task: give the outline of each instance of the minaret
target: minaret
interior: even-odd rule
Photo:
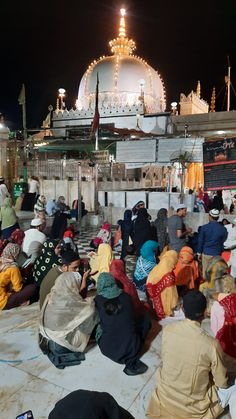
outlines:
[[[200,98],[201,94],[201,85],[199,80],[198,82],[196,91],[196,95]]]
[[[215,106],[216,98],[216,94],[215,87],[213,87],[211,99],[210,108],[210,112],[215,112]]]
[[[121,15],[120,20],[119,32],[118,37],[110,41],[109,44],[111,48],[111,52],[115,55],[132,55],[133,51],[136,49],[136,45],[134,41],[126,36],[126,29],[125,18],[126,10],[123,8],[119,10]]]

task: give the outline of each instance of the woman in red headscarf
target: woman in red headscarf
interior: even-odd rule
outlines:
[[[146,311],[149,309],[149,305],[145,303],[140,301],[138,295],[136,288],[134,284],[128,277],[125,272],[125,267],[124,262],[120,259],[116,259],[111,262],[110,267],[110,272],[114,278],[117,283],[118,283],[125,293],[129,294],[132,300],[133,305],[136,311],[141,312]]]

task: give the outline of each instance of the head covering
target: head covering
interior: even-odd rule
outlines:
[[[67,229],[64,233],[63,238],[73,238],[74,236],[74,235],[71,229]]]
[[[65,203],[65,197],[63,196],[59,196],[57,203],[58,210],[63,211],[61,212],[66,211],[67,207]]]
[[[154,221],[154,225],[156,229],[157,235],[157,239],[159,244],[160,252],[161,252],[168,243],[167,224],[168,217],[167,216],[168,212],[166,208],[162,208],[158,211],[156,220]]]
[[[46,299],[42,308],[40,323],[40,330],[42,334],[62,346],[63,346],[72,351],[84,351],[88,342],[92,331],[98,322],[98,317],[95,311],[95,306],[93,298],[89,298],[83,299],[79,292],[79,290],[81,283],[81,275],[77,272],[66,272],[58,276],[55,283]]]
[[[174,271],[176,279],[176,285],[188,285],[189,288],[194,288],[194,281],[199,277],[198,268],[197,262],[193,260],[193,258],[194,254],[192,249],[188,246],[184,246],[180,251],[178,257],[178,261]]]
[[[97,293],[98,295],[102,295],[104,298],[111,299],[118,297],[122,292],[122,290],[118,287],[114,278],[110,273],[106,272],[99,274],[99,276],[97,282]]]
[[[137,219],[149,219],[149,215],[146,208],[140,208],[138,211]],[[137,220],[136,221],[137,223]]]
[[[157,242],[152,240],[147,240],[142,246],[140,250],[141,257],[149,261],[156,263],[155,252],[156,251],[158,247],[158,243]]]
[[[131,221],[132,217],[132,211],[128,209],[126,211],[125,209],[124,216],[124,220],[125,222],[130,221]]]
[[[223,276],[221,282],[222,280],[222,285],[223,293],[224,293],[228,294],[232,292],[236,292],[235,280],[234,279],[231,275],[228,274]]]
[[[183,306],[185,314],[186,317],[191,320],[196,320],[203,316],[207,305],[207,301],[204,295],[199,291],[197,291],[193,290],[184,295],[183,300]]]
[[[132,209],[132,210],[133,215],[136,215],[138,211],[141,207],[145,206],[145,202],[141,200],[137,202]]]
[[[21,246],[22,245],[25,234],[23,230],[19,229],[17,229],[11,234],[10,239],[10,241],[13,243],[15,243]]]
[[[4,249],[1,256],[0,261],[0,272],[4,271],[5,270],[10,267],[17,266],[16,259],[18,256],[20,252],[20,247],[18,244],[12,243],[8,243],[6,247]]]
[[[41,212],[45,212],[45,199],[44,195],[40,195],[38,199],[37,200],[36,204],[34,205],[34,209],[35,211],[40,213]]]
[[[218,218],[220,214],[219,210],[215,208],[209,211],[209,215],[213,218]]]
[[[86,390],[76,390],[57,402],[54,408],[49,415],[49,419],[110,419],[134,419],[132,415],[120,406],[117,403],[113,397],[109,393],[92,391]]]
[[[134,224],[134,234],[133,241],[136,248],[136,251],[138,255],[140,254],[140,250],[143,244],[147,241],[152,239],[153,237],[153,233],[149,219],[149,215],[146,208],[142,208],[138,210],[138,212],[137,217]]]
[[[91,257],[90,261],[91,271],[93,272],[98,271],[97,274],[93,275],[94,280],[95,279],[96,281],[99,275],[99,274],[105,272],[109,272],[110,265],[112,260],[113,260],[113,253],[110,245],[108,244],[103,243],[99,245],[97,252],[98,253]]]
[[[182,203],[178,205],[177,204],[176,211],[177,211],[181,209],[186,209],[187,208],[186,204]]]
[[[180,261],[182,265],[186,265],[190,264],[193,260],[193,255],[194,257],[193,250],[188,246],[183,246],[179,253],[178,260],[179,261]]]
[[[31,221],[31,226],[33,227],[37,227],[43,224],[44,221],[40,218],[36,218]]]
[[[119,286],[120,283],[124,292],[130,295],[135,310],[139,311],[143,311],[147,309],[144,303],[142,303],[139,299],[138,295],[137,290],[133,282],[126,274],[125,270],[125,266],[123,260],[119,259],[114,259],[111,263],[110,268],[110,272]]]
[[[209,261],[209,262],[206,269],[205,276],[206,281],[210,282],[213,288],[214,288],[215,284],[215,281],[221,279],[223,275],[225,275],[227,272],[228,266],[224,260],[219,256],[215,256],[217,257],[213,257],[211,261]]]
[[[51,268],[60,264],[60,257],[55,254],[55,249],[58,243],[58,240],[55,240],[49,239],[44,242],[42,250],[40,255],[35,261],[33,268],[33,276],[35,281],[38,285],[39,286],[46,275],[51,269]]]
[[[121,220],[121,223],[122,235],[132,235],[134,226],[133,227],[132,215],[132,211],[128,209],[124,212],[123,220]]]
[[[164,255],[160,257],[160,261],[152,270],[149,274],[147,279],[147,283],[151,283],[154,284],[160,281],[164,275],[168,274],[168,273],[172,272],[175,267],[177,262],[178,256],[177,252],[173,250],[168,250]]]
[[[102,224],[102,229],[107,230],[105,231],[110,231],[111,226],[110,225],[110,224],[105,222],[105,223]]]

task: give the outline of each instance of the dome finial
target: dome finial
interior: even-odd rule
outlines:
[[[121,16],[120,20],[119,37],[125,38],[126,37],[125,22],[125,17],[124,17],[126,13],[126,10],[123,8],[121,8],[120,11]]]
[[[121,8],[120,11],[120,16],[121,14],[120,20],[119,33],[118,37],[110,41],[109,44],[111,48],[112,53],[115,55],[132,55],[132,53],[136,48],[135,42],[127,37],[126,34],[125,20],[126,10],[125,8]]]

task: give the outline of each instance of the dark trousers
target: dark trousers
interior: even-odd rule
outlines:
[[[22,304],[30,299],[34,295],[36,291],[36,287],[35,284],[28,284],[30,285],[26,285],[22,290],[11,294],[8,299],[6,306],[5,305],[4,310],[8,310],[13,308],[18,307]]]

